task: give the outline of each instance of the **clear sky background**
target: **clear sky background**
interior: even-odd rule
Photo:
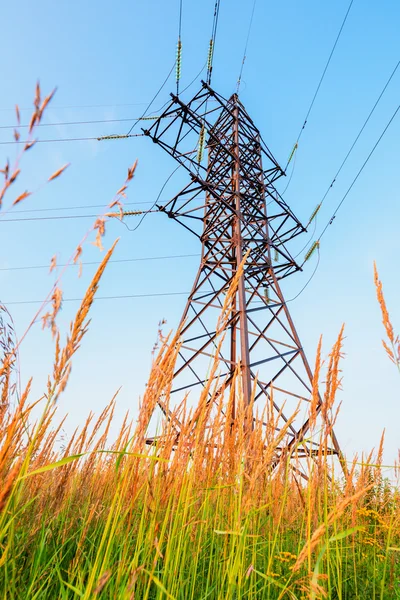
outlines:
[[[20,104],[23,124],[29,120],[37,78],[46,94],[57,84],[58,90],[43,122],[56,124],[39,130],[40,139],[90,137],[127,132],[131,123],[60,125],[65,122],[139,117],[165,78],[175,61],[179,0],[118,1],[111,4],[102,0],[43,1],[39,4],[24,0],[2,6],[0,126],[15,124],[14,103]],[[322,241],[320,266],[306,290],[289,306],[311,363],[321,334],[326,356],[344,321],[346,325],[343,372],[342,408],[336,430],[344,451],[350,455],[378,445],[382,429],[386,428],[386,462],[395,460],[399,448],[400,377],[380,346],[383,330],[373,284],[373,259],[377,262],[394,323],[400,330],[399,229],[400,218],[399,117],[394,121]],[[129,189],[129,202],[153,202],[176,163],[145,137],[127,140],[42,143],[25,156],[16,192],[39,190],[9,213],[0,216],[0,299],[9,307],[21,337],[39,305],[15,302],[44,299],[57,275],[45,269],[8,270],[16,267],[46,265],[55,253],[60,264],[66,261],[94,219],[90,218],[4,222],[9,219],[102,213],[102,209],[74,208],[90,205],[106,206],[125,179],[128,166],[139,158],[137,173]],[[394,0],[355,0],[301,140],[292,181],[285,197],[299,218],[305,223],[325,192],[399,57],[400,4]],[[240,97],[278,161],[285,166],[348,6],[348,0],[267,2],[258,0],[244,70]],[[121,385],[116,417],[120,420],[128,408],[135,415],[151,364],[151,352],[160,318],[168,319],[167,329],[177,325],[185,303],[185,295],[95,302],[90,329],[74,362],[69,386],[60,401],[59,414],[69,413],[66,431],[83,422],[90,410],[99,413]],[[123,295],[189,291],[198,265],[197,257],[111,264],[105,274],[98,295]],[[161,215],[149,215],[135,233],[117,222],[107,223],[106,248],[119,236],[115,260],[200,253],[199,245],[185,230]],[[243,53],[253,1],[222,0],[214,60],[213,87],[224,96],[234,93]],[[317,233],[326,223],[398,105],[400,94],[400,68],[325,202],[319,218]],[[183,1],[182,87],[190,83],[206,61],[215,0]],[[50,333],[36,324],[21,346],[21,383],[34,375],[33,398],[43,393],[52,362],[53,346]],[[66,298],[80,298],[96,267],[86,265],[80,280],[74,267],[64,275],[62,286]],[[316,256],[306,265],[305,271],[290,278],[283,287],[289,299],[305,285],[315,266]],[[79,304],[66,301],[58,321],[64,331]],[[166,200],[187,181],[179,172],[166,186],[161,199]],[[151,108],[156,111],[176,88],[173,75]],[[46,186],[41,185],[51,173],[69,161],[71,166],[60,179]],[[0,163],[14,159],[18,150],[11,145],[0,145]],[[83,260],[100,260],[98,249],[85,245]],[[0,129],[0,141],[12,140],[12,129]],[[199,88],[199,80],[183,95],[187,100]]]

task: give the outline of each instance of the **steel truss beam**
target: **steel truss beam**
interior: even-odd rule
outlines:
[[[217,395],[228,393],[231,386],[238,385],[233,375],[239,363],[241,371],[240,386],[245,405],[250,405],[254,396],[260,417],[256,415],[245,425],[249,430],[257,419],[265,420],[264,407],[273,407],[273,418],[277,431],[287,426],[287,433],[278,450],[273,467],[282,455],[292,454],[310,459],[318,453],[318,443],[310,439],[310,424],[307,410],[312,394],[313,376],[280,286],[281,280],[300,270],[287,245],[305,229],[275,188],[273,183],[284,174],[236,94],[227,101],[203,82],[201,90],[187,103],[171,93],[171,101],[163,113],[145,133],[188,171],[191,180],[171,201],[157,207],[197,236],[202,245],[200,266],[182,316],[181,327],[182,342],[171,391],[172,395],[184,394],[189,389],[194,396],[208,381],[209,362],[222,338],[219,354],[223,371],[213,382],[218,386]],[[217,322],[228,291],[246,254],[247,258],[229,307],[230,313],[222,332],[217,330]],[[331,444],[323,450],[326,454],[342,455],[333,430],[330,436]],[[319,416],[323,406],[319,394],[316,411]],[[295,411],[297,415],[288,428],[287,423]],[[207,162],[202,161],[203,150],[207,157]],[[174,426],[178,437],[180,426]],[[237,406],[229,418],[234,418]]]

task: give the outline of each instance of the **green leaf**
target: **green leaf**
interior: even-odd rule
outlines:
[[[44,472],[63,466],[76,460],[88,453],[81,453],[83,454],[72,455],[50,464],[46,465],[28,473],[21,477],[19,480]]]
[[[176,600],[176,598],[170,594],[160,580],[153,574],[149,571],[147,569],[143,568],[143,570],[154,582],[157,586],[166,596],[172,600]]]
[[[84,456],[96,453],[100,453],[124,455],[124,454],[138,458],[142,458],[152,460],[164,462],[168,462],[168,459],[150,455],[127,452],[123,451],[101,450],[91,451],[62,458],[60,460],[50,464],[46,465],[28,473],[18,479],[19,480],[57,468],[58,468],[74,461]]]
[[[82,597],[84,596],[83,592],[82,592],[77,588],[71,584],[63,580],[63,584],[70,589],[80,597]]]
[[[343,539],[348,536],[357,531],[364,530],[364,527],[358,526],[355,527],[344,531],[343,531],[329,538],[329,543],[335,541],[342,539]]]
[[[273,584],[279,588],[283,591],[288,593],[293,600],[297,600],[295,595],[288,589],[287,584],[283,584],[278,581],[277,581],[272,577],[261,572],[255,569],[254,568],[252,572],[253,572],[260,576],[265,580]],[[283,597],[281,593],[280,598]]]

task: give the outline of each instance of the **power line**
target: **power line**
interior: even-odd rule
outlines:
[[[40,123],[34,126],[36,127],[47,127],[66,126],[85,125],[96,124],[117,123],[132,122],[132,120],[139,121],[144,119],[144,116],[141,117],[132,117],[108,119],[86,120],[49,123]],[[17,124],[13,125],[0,125],[0,129],[11,130],[23,128],[28,128],[29,124],[20,125]],[[205,62],[196,76],[182,91],[182,93],[188,89],[199,77],[206,66]],[[127,104],[119,106],[131,106],[131,104]],[[164,107],[160,107],[159,111],[154,112],[159,112]],[[83,138],[86,139],[98,139],[96,138]],[[145,118],[152,118],[152,115]],[[15,143],[13,140],[8,143]],[[153,116],[155,120],[158,116]],[[21,110],[29,110],[27,109],[18,109]],[[7,109],[0,109],[0,110],[9,110]],[[168,101],[164,106],[170,102]],[[97,105],[100,107],[104,105]],[[140,103],[141,105],[145,103]],[[20,143],[25,143],[21,141]]]
[[[130,122],[135,119],[137,120],[137,117],[131,117],[127,118],[102,119],[94,120],[72,121],[67,122],[45,123],[40,123],[35,125],[35,130],[37,126],[38,127],[44,127],[67,126],[77,125],[98,124],[109,123]],[[13,129],[26,128],[30,127],[29,123],[24,125],[4,125],[0,126],[0,129]]]
[[[400,64],[400,61],[398,61],[385,84],[373,106],[357,135],[350,147],[334,177],[331,183],[327,189],[321,201],[317,207],[318,212],[323,204],[328,194],[334,185],[339,175],[350,156],[360,137],[379,103],[396,72]],[[314,211],[314,216],[317,213]]]
[[[143,113],[140,118],[135,121],[129,130],[127,135],[130,135],[133,130],[136,126],[139,121],[146,115],[151,106],[162,90],[166,84],[170,77],[175,67],[176,63],[176,61],[174,61],[174,63],[171,68],[167,76],[153,97],[146,107]],[[141,134],[136,134],[139,135],[143,135]]]
[[[181,94],[191,87],[200,76],[202,72],[203,72],[207,65],[207,62],[205,62],[198,73],[188,85],[182,90],[181,89]],[[162,108],[164,108],[170,101],[169,99],[163,106]]]
[[[295,296],[288,300],[286,303],[291,302],[292,302],[298,298],[305,290],[311,282],[315,275],[319,267],[320,263],[320,251],[318,246],[317,248],[318,252],[318,256],[316,265],[314,269],[314,270],[309,278],[306,283]]]
[[[318,238],[316,243],[319,243],[328,228],[333,222],[339,210],[342,205],[356,182],[367,164],[381,141],[400,109],[400,104],[399,104],[375,144],[362,165],[348,188],[346,192],[338,204],[332,216],[322,231]]]
[[[241,82],[244,65],[247,55],[247,50],[250,37],[253,20],[255,11],[256,3],[257,0],[253,0],[253,5],[247,35],[241,66],[237,83],[237,94],[239,94],[239,90]]]
[[[71,109],[90,108],[115,108],[124,107],[139,106],[143,106],[147,104],[147,102],[143,102],[139,103],[131,103],[109,104],[102,104],[80,105],[74,105],[62,106],[52,105],[52,109],[57,110]],[[0,112],[15,112],[15,107],[10,108],[6,108],[2,107],[4,108],[0,108]],[[19,107],[19,111],[31,111],[34,109],[31,107]]]
[[[5,219],[0,215],[0,223],[9,222],[24,222],[47,221],[88,218],[98,218],[99,214],[73,215],[60,215],[54,216],[10,218]],[[138,224],[133,229],[128,226],[127,223],[119,219],[119,222],[124,224],[127,229],[132,232],[137,230],[142,223],[147,214],[152,213],[161,212],[158,210],[153,210],[159,200],[161,195],[167,184],[175,173],[180,167],[182,165],[178,165],[169,175],[163,184],[154,202],[128,203],[124,203],[124,206],[143,204],[151,205],[150,209],[143,211],[137,212],[137,214],[142,214]],[[69,207],[69,209],[76,208],[75,209],[96,207],[99,206],[104,209],[104,205],[89,205],[85,207]],[[64,210],[55,208],[53,209],[35,209],[39,211],[54,210]],[[26,211],[15,211],[17,212],[32,212],[28,210]]]
[[[47,139],[27,140],[23,141],[19,140],[7,141],[1,141],[0,145],[31,144],[33,140],[33,144],[42,143],[71,142],[82,141],[99,141],[130,138],[137,137],[142,137],[144,134],[125,134],[121,135],[110,135],[94,137],[67,138]]]
[[[199,257],[199,254],[183,254],[181,255],[155,256],[156,257],[142,257],[122,259],[111,259],[108,263],[121,263],[138,262],[147,261],[177,259]],[[0,267],[0,271],[13,271],[26,270],[49,269],[49,264],[44,265],[31,265],[12,267]],[[83,261],[81,264],[85,266],[90,265],[99,265],[102,261]],[[56,265],[57,267],[76,266],[80,265],[74,263],[72,264],[65,263]]]
[[[188,296],[189,292],[169,292],[164,293],[135,294],[123,295],[101,296],[95,296],[95,300],[110,300],[140,298],[160,297],[173,296],[178,296],[183,295]],[[42,304],[46,302],[46,300],[25,300],[23,301],[19,301],[3,302],[4,306],[14,305],[37,304]],[[61,302],[81,302],[84,298],[64,298]]]
[[[220,5],[220,0],[215,0],[212,30],[209,47],[208,59],[207,64],[207,82],[210,86],[211,82],[213,65],[213,61],[215,46],[218,24],[219,13]]]
[[[313,231],[310,237],[304,246],[297,253],[294,258],[296,258],[311,244],[315,234],[317,223],[317,219],[319,211],[324,203],[324,202],[330,191],[333,187],[339,175],[350,156],[360,137],[374,112],[396,72],[400,64],[400,61],[398,61],[385,84],[373,106],[345,156],[331,183],[327,189],[322,199],[313,212],[308,222],[307,227],[314,221]],[[293,174],[294,166],[292,172],[289,182]],[[287,186],[284,191],[286,192]]]
[[[149,212],[160,212],[157,210],[158,211],[153,211],[153,210],[160,198],[163,191],[170,180],[176,172],[181,166],[182,165],[178,165],[170,174],[165,181],[160,190],[155,200],[152,204],[151,208],[147,211],[145,211],[139,222],[133,229],[128,226],[126,222],[122,221],[121,221],[129,231],[133,232],[137,230],[140,226]]]
[[[293,165],[289,179],[284,189],[280,194],[281,197],[283,197],[287,191],[291,183],[294,173],[296,165],[297,156],[297,152],[295,152],[294,155]]]
[[[319,81],[315,92],[309,107],[303,124],[298,135],[296,142],[298,144],[305,127],[308,121],[309,116],[313,107],[323,81],[332,58],[337,45],[342,33],[342,31],[347,20],[350,11],[353,4],[354,0],[350,0],[350,3],[338,33],[331,51],[321,76]],[[285,170],[286,172],[287,164]]]
[[[75,210],[84,209],[99,208],[106,209],[104,204],[99,205],[89,205],[77,206],[59,207],[43,208],[39,208],[19,210],[14,210],[12,214],[19,214],[37,212],[46,212],[68,210]],[[139,202],[124,202],[122,206],[145,205],[154,204],[150,201],[143,201]]]
[[[135,294],[102,296],[95,296],[95,300],[115,300],[126,299],[143,298],[158,297],[179,296],[183,295],[188,296],[190,292],[163,292],[161,293]],[[39,304],[43,304],[46,300],[25,300],[21,301],[2,302],[5,306],[14,305]],[[286,303],[291,302],[300,296],[312,280],[318,268],[320,261],[320,255],[318,251],[318,258],[316,266],[310,278],[297,295],[286,302]],[[83,298],[63,298],[61,302],[81,302]],[[117,260],[109,262],[118,262]],[[93,264],[91,263],[82,263],[85,264]]]
[[[55,216],[33,217],[11,218],[4,219],[0,218],[0,223],[14,222],[33,221],[39,221],[62,220],[75,219],[94,218],[98,218],[100,214],[87,214],[83,215],[61,215]],[[152,212],[154,211],[145,211],[147,212]],[[153,212],[158,212],[157,210]]]

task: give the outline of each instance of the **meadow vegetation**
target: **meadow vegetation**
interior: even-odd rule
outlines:
[[[215,387],[207,386],[192,409],[186,400],[176,407],[169,404],[169,392],[179,345],[179,332],[161,338],[135,422],[127,415],[115,440],[109,436],[117,400],[113,399],[97,418],[92,413],[61,447],[59,441],[63,420],[54,426],[58,399],[67,385],[72,361],[87,332],[89,313],[102,275],[115,248],[115,243],[105,254],[64,340],[56,324],[62,298],[58,280],[48,297],[50,309],[42,321],[52,329],[55,351],[46,389],[41,399],[31,398],[29,380],[20,393],[14,382],[20,340],[16,342],[7,308],[0,311],[0,594],[3,599],[174,599],[178,600],[233,599],[400,599],[400,505],[397,485],[382,476],[383,437],[377,450],[348,462],[345,475],[338,461],[326,453],[330,429],[337,415],[335,400],[341,381],[342,330],[327,360],[322,377],[320,349],[316,361],[325,405],[330,417],[322,429],[311,431],[319,440],[319,455],[306,463],[308,478],[301,477],[295,448],[290,456],[282,455],[272,471],[284,430],[276,431],[272,409],[266,405],[263,416],[269,426],[256,425],[250,433],[244,427],[248,414],[239,394],[235,399],[238,409],[234,424],[225,418],[226,409]],[[383,343],[391,361],[400,366],[399,340],[393,331],[376,269],[375,282],[387,339]],[[154,445],[147,444],[148,426],[157,405],[169,415],[163,425],[161,439]],[[72,253],[70,262],[79,261],[84,243],[93,233],[100,248],[107,218],[101,216]],[[14,170],[6,165],[4,199],[19,173],[19,163]],[[119,206],[135,170],[130,168],[127,180],[108,207]],[[41,118],[43,104],[37,87],[32,131]],[[217,357],[211,366],[211,375],[219,371]],[[180,435],[176,435],[175,422],[179,421]],[[229,302],[220,318],[225,320]],[[310,416],[313,420],[313,405],[310,401]]]

